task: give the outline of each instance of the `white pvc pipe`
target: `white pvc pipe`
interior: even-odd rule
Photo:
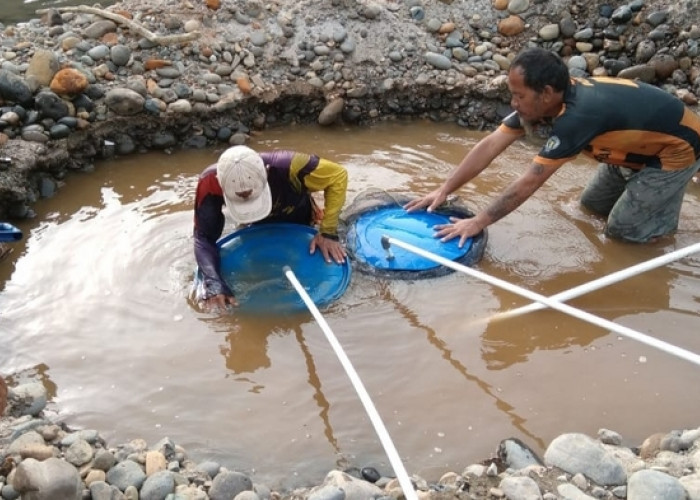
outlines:
[[[548,298],[562,302],[574,298],[615,283],[649,270],[656,268],[689,255],[700,251],[700,242],[677,250],[607,275],[562,292],[555,294]],[[490,319],[492,320],[509,318],[530,312],[547,308],[541,303],[534,303],[497,314]]]
[[[407,500],[418,500],[418,496],[396,449],[373,403],[362,382],[342,347],[318,309],[289,266],[284,266],[284,274],[292,284],[318,323],[345,370],[359,396],[381,442],[397,477],[400,485]]]
[[[382,236],[384,246],[384,241],[398,246],[423,257],[455,270],[459,271],[519,295],[598,326],[610,330],[694,363],[700,366],[700,355],[694,353],[621,325],[578,309],[494,277],[445,258],[391,237]]]

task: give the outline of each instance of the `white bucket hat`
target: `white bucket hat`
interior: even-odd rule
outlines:
[[[251,148],[244,146],[233,146],[225,151],[219,158],[217,164],[217,178],[222,188],[226,205],[234,220],[240,224],[246,224],[258,221],[268,216],[272,207],[271,193],[267,180],[267,171],[261,157]]]

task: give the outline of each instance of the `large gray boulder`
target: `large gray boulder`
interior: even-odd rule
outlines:
[[[27,458],[19,464],[12,478],[11,484],[14,489],[21,494],[22,500],[82,500],[82,482],[78,470],[66,461],[53,457],[41,462],[32,458]]]

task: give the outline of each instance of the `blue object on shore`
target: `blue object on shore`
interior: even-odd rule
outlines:
[[[306,305],[286,277],[282,268],[289,266],[316,306],[323,307],[340,298],[350,283],[351,269],[348,258],[343,264],[327,263],[318,247],[313,255],[309,253],[310,243],[317,231],[310,226],[288,223],[264,223],[250,226],[232,233],[220,239],[217,244],[220,250],[221,275],[235,294],[241,311],[276,314],[306,310]]]
[[[22,232],[14,226],[8,223],[0,223],[0,242],[13,242],[21,240],[23,236]]]
[[[439,267],[435,262],[397,247],[391,248],[391,256],[382,244],[382,237],[386,236],[400,240],[450,260],[458,261],[468,253],[472,245],[473,238],[468,238],[462,248],[458,246],[459,238],[444,243],[435,236],[435,225],[450,224],[448,215],[440,214],[424,211],[410,213],[400,207],[382,207],[360,215],[355,222],[354,231],[354,253],[357,259],[375,268],[398,271],[423,271]]]

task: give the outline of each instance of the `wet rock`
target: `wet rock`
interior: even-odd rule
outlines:
[[[48,397],[46,389],[42,383],[37,382],[23,384],[13,387],[10,391],[10,396],[13,401],[14,407],[23,415],[37,416],[43,411],[46,406]]]
[[[569,500],[595,500],[596,497],[593,497],[586,494],[574,485],[569,483],[565,483],[558,486],[557,491],[562,498]]]
[[[228,500],[234,497],[243,491],[252,490],[252,480],[247,476],[239,472],[225,470],[218,473],[214,479],[210,490],[209,491],[209,496],[211,500]]]
[[[620,70],[617,75],[620,78],[624,78],[632,80],[638,79],[642,81],[650,84],[654,82],[656,78],[656,71],[653,66],[645,65],[636,65]]]
[[[0,97],[8,101],[17,103],[21,105],[31,105],[33,98],[33,94],[31,88],[23,79],[12,72],[4,69],[0,69]]]
[[[158,472],[166,470],[167,466],[167,462],[165,456],[160,452],[155,450],[147,451],[145,462],[145,470],[147,476],[151,476]]]
[[[687,500],[686,491],[683,486],[677,479],[659,471],[653,470],[643,470],[635,473],[630,477],[627,487],[627,500],[647,500],[657,498],[667,500]]]
[[[37,50],[30,60],[25,76],[28,83],[36,89],[49,86],[55,74],[59,71],[60,67],[57,55],[53,51],[45,50]]]
[[[196,470],[200,471],[204,473],[211,478],[215,478],[221,469],[221,465],[217,462],[211,461],[205,461],[200,463],[196,466]]]
[[[327,474],[321,489],[334,487],[339,489],[345,493],[345,500],[363,500],[369,498],[375,498],[381,496],[382,491],[378,486],[340,471],[332,471]],[[324,491],[330,491],[327,489]]]
[[[614,22],[618,24],[622,24],[626,23],[632,19],[633,13],[631,8],[627,4],[617,8],[612,14],[611,18]]]
[[[373,467],[365,467],[360,470],[361,478],[372,483],[376,483],[381,477],[378,471]]]
[[[645,63],[651,59],[655,55],[656,49],[655,43],[651,40],[642,40],[638,45],[635,54],[635,61],[639,64]]]
[[[42,462],[29,458],[22,461],[17,468],[11,482],[13,488],[28,500],[82,500],[82,482],[77,470],[68,463],[57,458],[50,458]]]
[[[655,70],[655,77],[657,81],[663,81],[670,77],[679,66],[678,61],[669,54],[660,54],[653,57],[647,64]]]
[[[618,461],[602,447],[600,443],[583,434],[573,433],[559,436],[551,442],[544,455],[545,464],[558,467],[572,474],[581,473],[600,485],[620,485],[626,482],[626,474],[624,469]]]
[[[696,500],[700,499],[700,473],[694,473],[696,474],[681,477],[679,481],[686,491],[688,495],[688,500]]]
[[[425,55],[425,60],[430,64],[436,68],[444,70],[449,69],[453,66],[449,58],[442,54],[438,54],[434,52],[427,52]]]
[[[525,28],[525,23],[521,17],[514,15],[510,15],[505,19],[501,20],[498,24],[498,32],[503,35],[509,37],[515,36],[523,32]]]
[[[75,96],[85,91],[89,84],[89,80],[83,72],[72,68],[64,68],[56,73],[50,83],[50,89],[57,94],[68,96]]]
[[[321,112],[318,119],[318,123],[323,126],[327,126],[337,122],[341,115],[344,107],[345,103],[344,99],[340,98],[336,98],[327,104]]]
[[[106,472],[106,478],[108,483],[116,486],[123,492],[127,487],[132,486],[138,489],[141,487],[146,478],[146,476],[139,464],[131,460],[125,460],[118,463]]]
[[[88,485],[90,494],[93,500],[124,500],[125,496],[116,486],[110,485],[103,481],[93,481]]]
[[[7,385],[3,377],[0,375],[0,417],[2,417],[7,407],[7,402],[8,390]]]
[[[126,66],[130,59],[131,55],[131,51],[126,45],[118,44],[114,45],[110,48],[110,60],[117,66]]]
[[[67,116],[69,113],[69,108],[67,103],[56,94],[50,91],[42,91],[37,94],[35,98],[35,106],[41,115],[41,116],[57,120]]]
[[[166,498],[169,494],[174,493],[176,484],[173,473],[169,471],[159,471],[146,479],[139,493],[140,500],[161,500]]]
[[[502,441],[499,445],[498,450],[498,456],[501,461],[509,467],[515,470],[523,469],[531,465],[543,465],[542,460],[526,444],[519,440],[514,438],[510,438]]]
[[[142,111],[145,101],[144,97],[132,90],[128,89],[113,89],[108,92],[105,97],[106,104],[110,110],[119,115],[133,115]]]
[[[521,14],[525,12],[530,6],[530,0],[509,0],[507,9],[509,13],[514,14]]]
[[[114,466],[116,462],[116,458],[114,456],[110,451],[104,449],[100,449],[95,452],[95,455],[93,461],[93,468],[106,472]]]
[[[598,434],[598,438],[602,443],[610,445],[620,446],[622,443],[622,436],[618,433],[614,431],[606,429],[599,429]]]
[[[657,11],[649,13],[646,18],[646,22],[652,26],[657,27],[662,24],[665,23],[668,17],[668,11]]]
[[[536,482],[529,477],[506,477],[499,484],[499,488],[505,495],[508,498],[523,500],[539,500],[542,498],[540,490]]]
[[[93,450],[89,443],[83,439],[78,439],[68,447],[65,452],[65,457],[67,461],[77,467],[79,467],[91,461],[93,457]]]
[[[315,491],[309,496],[308,500],[345,500],[346,496],[344,490],[334,485],[330,485],[319,488]]]
[[[561,19],[559,23],[559,27],[561,34],[564,38],[569,38],[573,36],[577,32],[578,28],[576,21],[570,16],[566,16]]]
[[[85,29],[84,34],[87,38],[94,39],[99,39],[108,33],[115,32],[117,28],[117,24],[111,20],[101,19],[91,24]]]
[[[539,29],[539,36],[545,41],[551,41],[557,39],[560,35],[560,29],[558,24],[553,24],[548,24]]]

